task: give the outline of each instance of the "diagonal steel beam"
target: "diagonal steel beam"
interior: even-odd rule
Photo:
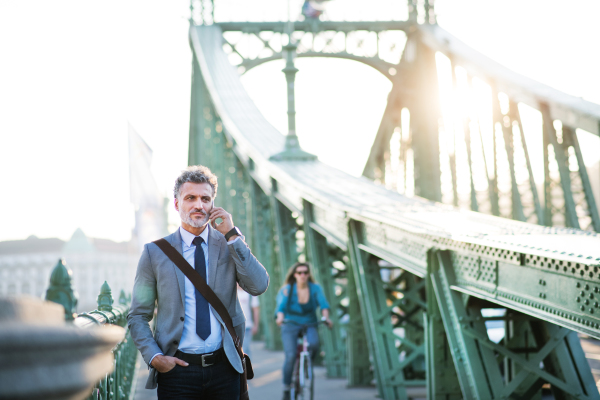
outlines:
[[[523,127],[517,102],[511,101],[509,105],[510,114],[513,119],[517,121],[520,133],[521,133],[521,139],[523,150],[525,154],[526,162],[529,178],[529,185],[533,196],[534,206],[538,224],[543,225],[544,223],[544,216],[542,210],[537,188],[534,177],[528,149],[525,137],[525,133]]]
[[[581,179],[586,201],[589,214],[592,221],[592,227],[596,232],[600,232],[600,217],[594,196],[586,166],[584,162],[576,131],[563,125],[563,132],[564,132],[570,135],[571,142],[577,159],[578,167],[578,172]]]
[[[551,117],[549,108],[547,104],[541,102],[540,106],[540,110],[542,114],[544,127],[544,133],[548,139],[554,150],[556,160],[560,176],[560,182],[564,196],[565,218],[567,226],[579,229],[580,227],[579,221],[577,216],[575,202],[574,202],[570,176],[568,160],[566,156],[564,146],[558,143],[556,134]]]
[[[367,334],[370,354],[373,361],[379,394],[384,400],[401,399],[408,399],[406,388],[406,381],[402,372],[390,376],[388,371],[399,371],[400,364],[398,359],[394,336],[390,319],[376,322],[375,316],[379,314],[382,309],[386,308],[386,297],[378,289],[381,285],[381,278],[373,257],[367,254],[359,248],[362,238],[362,232],[358,221],[349,221],[349,243],[348,248],[354,274],[357,284],[357,291],[363,314],[365,318],[365,330]]]

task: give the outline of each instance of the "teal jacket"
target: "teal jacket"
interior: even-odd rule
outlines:
[[[286,320],[299,324],[313,324],[318,322],[316,314],[317,308],[325,309],[329,309],[330,307],[325,297],[321,286],[315,283],[309,282],[309,301],[305,304],[299,304],[296,285],[293,285],[292,293],[290,295],[290,285],[288,284],[282,287],[277,294],[276,303],[276,313],[281,312],[285,315]]]

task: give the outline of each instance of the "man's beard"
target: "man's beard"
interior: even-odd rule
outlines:
[[[204,226],[208,222],[209,218],[208,214],[204,210],[200,209],[192,209],[189,213],[185,214],[183,210],[179,210],[180,217],[183,222],[195,228],[200,228]],[[195,220],[191,216],[192,213],[201,213],[205,215],[205,218]]]

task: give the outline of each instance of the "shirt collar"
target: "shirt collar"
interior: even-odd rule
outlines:
[[[191,247],[193,241],[196,236],[183,228],[184,227],[180,227],[180,232],[183,242],[188,246],[186,247]],[[203,239],[206,244],[208,244],[208,240],[209,234],[210,224],[207,224],[206,228],[203,231],[199,236]]]

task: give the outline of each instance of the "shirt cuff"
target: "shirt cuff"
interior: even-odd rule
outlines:
[[[150,360],[150,361],[148,365],[149,369],[151,366],[151,364],[154,358],[159,355],[165,355],[162,353],[156,353]]]
[[[229,244],[233,244],[237,241],[243,238],[243,236],[239,236],[238,234],[238,238],[237,236],[233,241],[229,242],[227,242],[228,246]]]

